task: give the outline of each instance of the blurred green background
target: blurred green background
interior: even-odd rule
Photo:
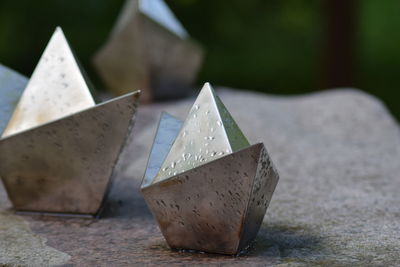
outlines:
[[[205,46],[207,53],[203,68],[198,79],[198,85],[208,80],[214,84],[278,94],[296,94],[338,87],[356,87],[375,95],[384,101],[395,116],[400,119],[400,94],[398,77],[400,77],[400,15],[400,1],[396,0],[377,1],[373,0],[331,0],[317,1],[295,0],[218,0],[171,0],[166,1],[192,36]],[[35,1],[27,0],[0,0],[0,62],[26,75],[30,76],[56,25],[61,26],[77,56],[98,88],[102,86],[91,64],[91,57],[107,38],[124,0],[86,0],[82,1],[48,0]]]

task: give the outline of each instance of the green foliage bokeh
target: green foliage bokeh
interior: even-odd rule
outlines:
[[[320,90],[321,72],[323,65],[321,58],[324,39],[324,26],[325,20],[320,1],[292,0],[251,0],[247,1],[235,0],[171,0],[167,2],[194,39],[203,44],[207,52],[203,68],[199,76],[198,83],[209,81],[215,84],[260,91],[276,94],[296,94]],[[124,1],[120,0],[88,0],[82,1],[48,0],[33,1],[23,0],[1,0],[0,5],[0,62],[28,76],[31,74],[44,48],[56,26],[61,26],[76,54],[98,88],[103,87],[91,65],[91,57],[107,38]],[[375,95],[385,101],[391,111],[400,119],[400,112],[398,83],[400,56],[398,28],[400,24],[398,13],[400,2],[396,0],[366,0],[357,2],[356,71],[355,85],[359,88]]]

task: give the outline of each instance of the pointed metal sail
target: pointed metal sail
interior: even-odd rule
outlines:
[[[157,131],[149,158],[148,163],[144,177],[142,187],[150,185],[153,181],[160,169],[162,164],[179,132],[182,126],[183,122],[169,114],[164,112],[162,113]]]
[[[164,27],[173,32],[181,38],[184,39],[188,38],[189,36],[187,32],[183,26],[178,20],[172,12],[164,1],[165,0],[154,0],[150,1],[146,0],[139,0],[139,8],[141,12],[154,20]]]
[[[26,86],[28,79],[24,76],[0,64],[0,136],[2,135],[3,131],[8,123],[19,100]]]
[[[14,112],[3,134],[3,137],[11,135],[69,115],[81,110],[94,106],[95,104],[88,87],[65,37],[61,28],[57,28],[50,40],[30,80],[20,99]]]
[[[213,90],[208,82],[206,83],[201,91],[189,113],[189,114],[182,127],[177,138],[171,148],[159,172],[153,182],[157,182],[203,164],[244,148],[250,145],[232,117]]]

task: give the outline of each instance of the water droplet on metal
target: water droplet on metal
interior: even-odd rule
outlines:
[[[182,156],[184,161],[188,160],[191,156],[191,154],[189,153],[183,153]]]

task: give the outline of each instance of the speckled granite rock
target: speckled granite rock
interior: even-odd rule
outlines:
[[[276,165],[281,177],[256,242],[247,255],[236,257],[170,251],[138,192],[160,113],[164,110],[179,117],[184,118],[194,99],[171,103],[141,106],[134,132],[134,139],[126,149],[120,162],[110,198],[101,220],[70,219],[46,217],[24,216],[33,231],[48,240],[47,245],[70,255],[69,264],[80,266],[102,265],[107,266],[131,266],[135,264],[176,265],[239,266],[243,265],[260,266],[271,264],[279,266],[340,265],[400,265],[400,127],[378,100],[357,90],[335,90],[309,95],[289,97],[280,97],[223,89],[219,91],[221,98],[251,142],[263,141]],[[1,195],[0,206],[4,210],[7,205],[3,191]]]

